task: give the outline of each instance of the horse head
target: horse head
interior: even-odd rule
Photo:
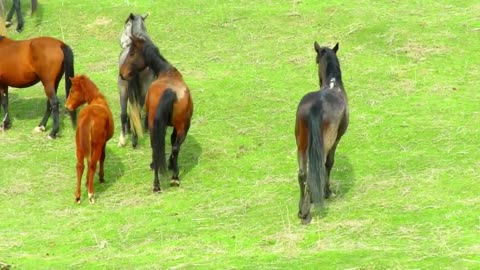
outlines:
[[[336,54],[339,48],[339,44],[338,41],[333,48],[325,47],[321,47],[315,40],[314,47],[317,54],[316,57],[316,62],[318,66],[318,73],[321,87],[329,83],[328,80],[330,76],[335,76],[340,75],[340,65],[337,58]]]
[[[146,34],[145,20],[149,15],[149,13],[148,13],[144,15],[135,15],[132,13],[130,13],[125,22],[124,29],[120,37],[120,44],[123,49],[124,49],[131,45],[131,35],[143,38],[145,36],[149,38],[147,32]]]
[[[146,40],[134,36],[129,38],[131,42],[128,53],[125,59],[120,67],[120,77],[124,80],[129,80],[139,72],[145,69],[147,65],[146,64],[145,58],[143,54],[143,48]]]

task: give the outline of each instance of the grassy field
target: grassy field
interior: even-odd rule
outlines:
[[[60,137],[55,140],[46,139],[52,120],[43,134],[31,133],[43,116],[45,97],[41,85],[10,91],[11,129],[0,134],[0,260],[18,269],[480,269],[480,151],[480,93],[479,89],[480,59],[480,5],[474,1],[351,1],[341,4],[336,1],[287,0],[269,1],[205,1],[41,0],[37,16],[27,16],[28,2],[22,3],[26,21],[24,33],[16,34],[12,26],[7,35],[17,40],[44,35],[62,39],[74,49],[76,74],[87,74],[107,97],[115,118],[115,136],[107,145],[106,183],[101,185],[95,180],[97,203],[89,206],[83,186],[82,205],[75,205],[73,195],[76,181],[74,132],[67,117],[62,114]],[[143,138],[137,149],[117,147],[120,125],[117,85],[119,37],[129,12],[150,14],[146,28],[164,56],[182,72],[192,91],[195,107],[192,126],[179,157],[181,188],[169,188],[164,177],[164,192],[158,196],[151,193],[153,174],[149,169],[151,154],[148,137]],[[328,201],[324,210],[315,209],[313,223],[304,227],[296,217],[298,197],[296,150],[293,130],[296,106],[303,94],[319,89],[313,44],[315,40],[328,47],[340,42],[339,56],[351,112],[350,127],[339,146],[332,178],[337,197]],[[58,92],[63,107],[65,94],[63,81]]]

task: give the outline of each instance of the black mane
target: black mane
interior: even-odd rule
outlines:
[[[342,77],[341,73],[340,64],[337,57],[335,52],[332,49],[324,47],[323,49],[322,47],[322,55],[320,61],[324,62],[320,64],[322,64],[326,65],[325,70],[325,75],[327,80],[329,80],[333,78],[335,78],[337,82],[342,82]],[[325,82],[323,83],[329,83],[327,82],[329,81]]]
[[[168,70],[172,68],[172,66],[161,54],[158,48],[152,42],[146,41],[145,41],[142,52],[145,60],[146,65],[152,69],[155,75],[156,74]]]

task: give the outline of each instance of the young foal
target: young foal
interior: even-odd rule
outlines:
[[[157,80],[152,83],[147,93],[145,106],[147,114],[150,133],[154,174],[154,184],[153,191],[157,192],[161,191],[158,175],[159,171],[163,173],[166,171],[165,149],[165,138],[167,126],[174,126],[171,136],[172,152],[169,159],[169,168],[174,170],[171,182],[171,186],[179,186],[180,182],[178,177],[179,171],[177,161],[180,148],[188,132],[193,111],[193,102],[188,87],[184,81],[181,73],[164,58],[160,53],[157,47],[151,42],[140,39],[134,37],[130,51],[125,61],[120,70],[120,76],[126,80],[147,66],[152,69],[157,76]]]
[[[329,197],[332,193],[329,184],[330,173],[334,163],[335,150],[342,136],[346,131],[349,122],[348,103],[342,80],[340,66],[336,53],[338,49],[338,42],[333,49],[321,47],[315,41],[314,46],[317,53],[316,62],[317,60],[321,91],[310,92],[302,98],[297,109],[295,131],[297,145],[299,170],[298,177],[300,188],[299,217],[305,225],[311,221],[310,208],[311,202],[322,204],[324,199]]]
[[[88,167],[86,185],[88,188],[89,203],[94,204],[94,195],[93,180],[97,165],[97,161],[100,161],[99,176],[99,182],[104,183],[104,171],[105,147],[108,140],[113,136],[114,126],[112,114],[105,98],[99,91],[96,85],[85,75],[82,75],[71,78],[72,86],[69,97],[66,102],[66,109],[73,111],[82,104],[87,103],[89,104],[81,110],[79,114],[78,125],[76,130],[77,180],[77,185],[75,195],[75,203],[80,204],[80,189],[81,181],[84,169],[84,160],[86,157]]]

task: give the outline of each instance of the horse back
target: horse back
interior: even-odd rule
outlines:
[[[153,121],[156,109],[165,90],[170,89],[176,94],[176,100],[173,106],[173,111],[170,125],[176,126],[189,121],[193,113],[193,103],[188,86],[186,85],[180,72],[174,68],[173,69],[159,75],[157,79],[151,85],[147,93],[146,102],[146,107],[149,123],[149,127],[153,127]]]
[[[105,143],[113,136],[114,130],[113,116],[109,108],[103,104],[93,104],[86,105],[79,113],[78,128],[90,126],[90,137],[92,143]]]
[[[336,141],[340,140],[348,126],[348,102],[344,91],[339,87],[335,87],[331,88],[324,88],[319,91],[311,92],[305,95],[300,102],[297,111],[297,116],[296,133],[301,133],[303,129],[308,129],[307,124],[309,115],[314,106],[318,110],[321,116],[321,121],[320,125],[324,142],[325,154],[329,151]]]

